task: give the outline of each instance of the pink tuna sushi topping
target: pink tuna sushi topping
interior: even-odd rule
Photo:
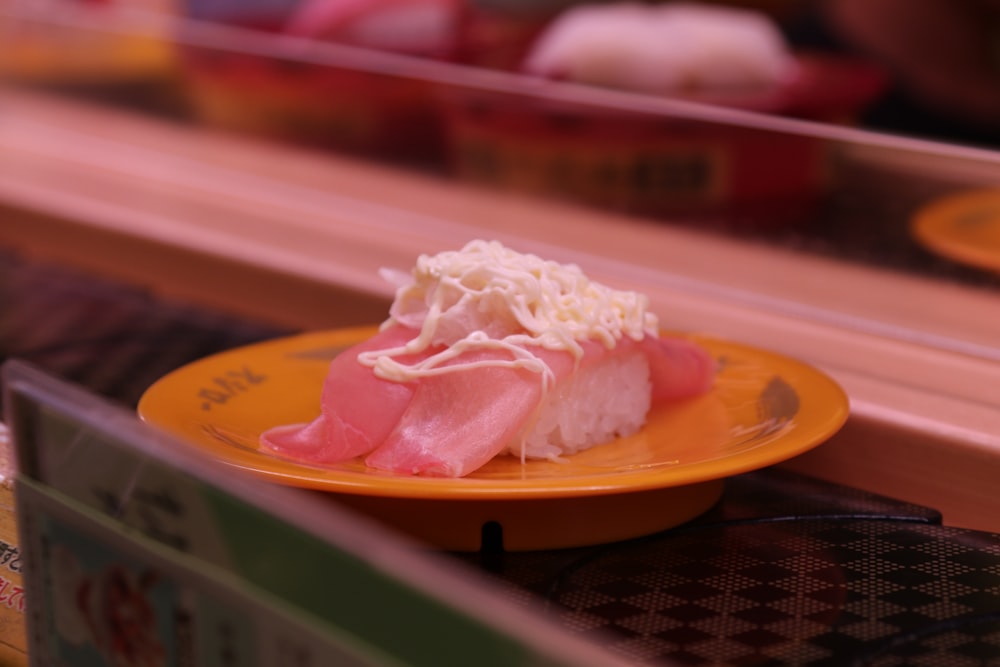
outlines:
[[[543,383],[539,374],[525,369],[500,366],[486,366],[423,378],[415,393],[411,405],[386,441],[365,459],[369,466],[398,473],[434,476],[461,477],[480,467],[503,451],[509,442],[518,435],[543,398]],[[569,376],[574,370],[574,357],[566,351],[532,350],[550,368],[558,382]],[[463,364],[509,359],[509,352],[497,350],[481,350],[460,355],[454,362]],[[586,343],[583,363],[591,363],[604,353],[605,348],[595,343]]]
[[[418,334],[415,330],[398,325],[387,329],[335,357],[330,365],[321,394],[321,415],[310,423],[279,426],[265,432],[261,437],[262,445],[278,454],[298,460],[316,463],[333,463],[366,454],[384,441],[407,409],[416,389],[416,382],[401,383],[378,378],[370,368],[358,362],[357,356],[364,351],[386,349],[403,345]],[[411,362],[434,352],[430,349],[424,353],[400,358]]]
[[[464,367],[460,370],[431,375],[407,383],[379,379],[371,368],[356,359],[362,351],[397,348],[417,335],[417,330],[395,325],[340,355],[332,362],[322,391],[322,414],[310,424],[275,427],[261,436],[264,446],[289,458],[316,463],[333,463],[363,455],[371,468],[402,474],[450,477],[465,476],[505,450],[533,419],[546,391],[541,375],[525,368],[489,364],[510,361],[510,352],[500,349],[469,350],[447,363]],[[623,337],[613,350],[593,341],[582,341],[583,355],[577,360],[571,352],[532,347],[532,352],[551,369],[556,385],[611,355],[643,353],[649,362],[653,404],[698,395],[711,388],[716,362],[696,343],[682,339],[646,336],[640,343]],[[433,349],[398,360],[412,362],[428,357],[439,349]]]
[[[640,344],[649,362],[652,385],[652,403],[686,398],[707,392],[713,385],[716,369],[716,362],[706,350],[695,342],[679,338],[659,337],[647,335]]]
[[[433,376],[422,379],[406,412],[387,440],[366,458],[366,464],[374,468],[403,474],[451,477],[462,477],[477,469],[502,452],[526,428],[544,397],[542,383],[537,373],[510,367],[485,367]],[[610,355],[643,353],[649,361],[653,403],[681,399],[707,392],[714,380],[715,362],[707,352],[690,340],[647,337],[640,344],[625,337],[611,350],[593,341],[582,341],[583,353],[578,364],[571,352],[540,349],[532,350],[553,372],[556,384],[567,380],[575,373],[597,364]],[[479,351],[463,354],[454,361],[463,364],[482,360],[507,358],[510,354],[500,351]]]

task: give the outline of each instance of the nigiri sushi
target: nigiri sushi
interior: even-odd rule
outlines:
[[[577,5],[563,12],[549,24],[531,48],[522,65],[525,73],[589,84],[656,94],[668,94],[696,90],[764,88],[791,81],[797,70],[796,61],[776,23],[761,11],[696,2],[645,3],[639,2],[610,2]]]
[[[453,477],[467,476],[498,455],[554,460],[641,430],[653,404],[695,396],[712,388],[715,361],[694,341],[660,336],[657,318],[647,310],[647,298],[639,293],[614,290],[589,280],[576,265],[565,265],[513,251],[498,242],[476,240],[459,250],[420,256],[411,274],[386,274],[399,283],[389,316],[375,336],[341,353],[332,362],[321,394],[321,413],[312,423],[274,427],[261,435],[262,448],[286,457],[323,465],[360,457],[372,468],[399,474]]]

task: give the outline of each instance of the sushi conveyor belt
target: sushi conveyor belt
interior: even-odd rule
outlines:
[[[974,289],[1000,290],[1000,272],[970,266],[938,255],[920,245],[911,232],[910,223],[914,215],[928,203],[955,193],[955,181],[946,174],[924,173],[900,174],[893,170],[854,159],[846,161],[838,171],[838,183],[814,208],[790,214],[774,201],[774,213],[787,216],[794,224],[774,226],[752,219],[742,220],[734,210],[720,218],[716,215],[695,216],[685,224],[668,215],[658,222],[669,225],[688,225],[749,242],[961,285]],[[197,126],[188,109],[156,87],[118,84],[98,87],[90,83],[82,85],[34,85],[33,90],[135,112],[176,123]],[[379,157],[380,161],[402,170],[450,178],[450,173],[443,165]],[[628,214],[635,213],[625,206],[617,212]]]
[[[942,526],[939,512],[773,468],[731,478],[721,503],[695,521],[670,531],[627,542],[557,551],[513,552],[486,549],[476,554],[453,554],[454,558],[488,574],[515,603],[537,604],[569,632],[601,640],[613,650],[641,665],[932,665],[937,666],[1000,665],[1000,539],[998,535]],[[108,282],[0,253],[0,360],[19,358],[125,406],[134,407],[145,388],[166,372],[208,354],[291,332],[168,301],[132,286]]]

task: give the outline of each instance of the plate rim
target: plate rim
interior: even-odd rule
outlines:
[[[955,221],[958,213],[974,207],[984,201],[993,201],[1000,210],[1000,190],[993,188],[979,188],[949,195],[935,200],[919,209],[912,218],[911,231],[916,240],[933,253],[968,266],[1000,273],[1000,249],[984,251],[978,246],[950,232],[955,228]]]

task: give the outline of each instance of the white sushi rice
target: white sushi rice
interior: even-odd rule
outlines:
[[[558,460],[563,456],[570,455],[617,438],[634,434],[644,425],[651,403],[650,369],[645,355],[637,351],[626,355],[611,355],[593,366],[582,369],[550,390],[541,404],[536,417],[529,425],[527,432],[508,445],[508,453],[521,458]]]

